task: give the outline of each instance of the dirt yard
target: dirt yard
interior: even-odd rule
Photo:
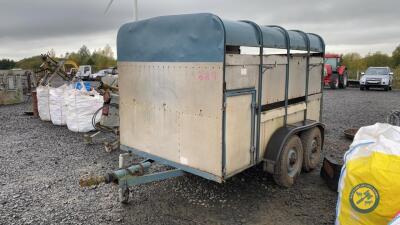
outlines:
[[[129,205],[121,205],[118,201],[117,187],[110,185],[103,185],[89,189],[79,188],[78,181],[80,176],[86,174],[100,174],[117,168],[119,152],[106,153],[100,144],[87,146],[83,143],[82,134],[72,133],[65,127],[54,126],[49,122],[44,122],[22,114],[30,108],[29,103],[11,106],[0,106],[0,224],[160,224],[299,224],[333,224],[335,216],[335,209],[337,194],[329,190],[319,176],[319,171],[308,173],[302,173],[294,188],[284,189],[274,184],[273,179],[262,172],[261,168],[252,168],[236,176],[222,185],[194,176],[186,176],[160,182],[137,186],[131,189],[131,199]],[[327,90],[324,94],[324,121],[327,125],[326,140],[323,152],[340,159],[350,143],[341,133],[345,128],[362,126],[384,121],[392,109],[399,108],[400,91],[385,92],[381,91],[362,92],[357,89]]]

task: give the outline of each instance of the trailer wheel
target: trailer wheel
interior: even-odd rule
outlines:
[[[334,73],[331,76],[331,78],[329,84],[331,89],[335,89],[339,88],[339,81],[338,74]]]
[[[294,184],[296,177],[300,174],[302,166],[303,160],[303,149],[301,139],[296,135],[292,135],[286,142],[283,147],[280,155],[278,160],[275,165],[274,172],[273,176],[276,183],[281,186],[286,187],[290,187]]]
[[[301,137],[304,154],[303,159],[303,170],[307,172],[317,168],[319,164],[321,156],[322,148],[322,138],[320,129],[316,127],[315,127],[311,129],[303,132],[300,136]]]

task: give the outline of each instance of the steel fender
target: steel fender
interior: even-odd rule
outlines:
[[[327,72],[327,76],[330,76],[332,73],[332,66],[328,64],[325,64],[325,68]]]
[[[264,160],[266,163],[266,170],[272,174],[274,170],[275,163],[279,158],[285,143],[290,136],[301,132],[314,127],[318,127],[321,131],[322,141],[322,147],[324,142],[324,135],[325,125],[319,122],[313,122],[298,126],[292,126],[282,127],[277,130],[271,137],[267,145],[265,153]]]
[[[339,75],[343,75],[346,69],[346,67],[345,66],[341,66],[337,68],[337,71]]]

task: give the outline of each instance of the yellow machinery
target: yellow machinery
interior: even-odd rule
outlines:
[[[39,70],[35,72],[36,76],[36,84],[37,86],[41,85],[45,85],[49,83],[54,76],[56,75],[60,76],[63,80],[67,81],[71,81],[74,77],[76,72],[79,67],[74,61],[70,60],[62,60],[58,61],[54,59],[47,54],[43,54],[41,55],[43,62],[41,65]]]

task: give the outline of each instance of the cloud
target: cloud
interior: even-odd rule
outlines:
[[[309,32],[317,33],[324,37],[329,51],[347,52],[357,51],[363,54],[370,52],[382,51],[390,54],[399,43],[400,31],[398,27],[400,2],[396,0],[377,1],[373,0],[338,0],[334,1],[320,0],[295,1],[291,0],[270,1],[263,0],[139,0],[139,19],[144,19],[161,15],[203,12],[209,12],[214,13],[225,19],[238,20],[245,19],[252,20],[260,24],[277,24],[289,29],[299,29]],[[45,52],[52,48],[59,54],[69,51],[77,50],[83,43],[92,49],[99,48],[109,44],[115,49],[115,40],[117,31],[120,26],[133,18],[133,0],[115,0],[108,13],[103,14],[109,0],[34,0],[9,0],[1,2],[0,17],[0,58],[6,57],[17,59]]]

